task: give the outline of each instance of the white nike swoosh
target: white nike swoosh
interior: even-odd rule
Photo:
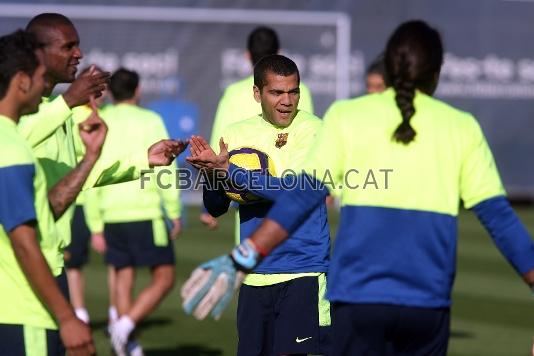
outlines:
[[[300,339],[298,336],[295,340],[297,342],[295,343],[300,343],[312,338],[313,337],[308,337]]]

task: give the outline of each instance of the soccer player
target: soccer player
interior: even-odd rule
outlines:
[[[367,69],[366,74],[366,90],[368,94],[376,93],[380,93],[387,89],[386,79],[386,75],[385,66],[383,55],[380,55],[371,63]]]
[[[60,217],[75,199],[100,154],[107,130],[105,124],[93,113],[82,124],[81,138],[86,148],[86,152],[79,165],[53,187],[49,194],[44,173],[30,146],[16,129],[20,116],[37,111],[45,85],[44,77],[46,69],[42,61],[42,52],[33,36],[22,30],[0,38],[0,129],[0,245],[0,283],[3,291],[0,306],[0,355],[63,355],[66,347],[70,354],[87,355],[95,353],[89,328],[76,318],[74,311],[68,302],[65,275],[61,274],[63,263],[62,247],[63,241],[57,232],[54,220]],[[58,193],[65,198],[58,199]]]
[[[319,354],[328,353],[328,334],[330,322],[329,305],[324,298],[326,287],[326,273],[329,262],[330,243],[325,204],[320,204],[311,212],[303,226],[292,234],[292,239],[282,245],[254,269],[254,273],[249,275],[240,290],[237,315],[238,333],[238,356],[273,355]],[[254,68],[254,83],[253,96],[261,105],[262,113],[228,126],[221,134],[230,150],[245,147],[251,147],[267,154],[273,162],[277,174],[285,174],[286,170],[300,171],[306,160],[306,155],[321,124],[321,120],[310,113],[298,109],[300,94],[300,79],[297,65],[289,58],[279,55],[272,55],[261,58]],[[272,205],[269,201],[274,199],[269,190],[261,188],[252,192],[268,201],[261,203],[239,205],[241,242],[260,224]],[[230,203],[222,187],[204,188],[204,203],[211,215],[218,216],[226,212]],[[187,160],[197,166],[211,168],[210,161],[198,147],[203,140],[193,136],[191,141],[192,156]],[[221,156],[225,156],[227,165],[228,153],[221,139]],[[195,316],[201,319],[207,315],[195,312]],[[215,153],[210,149],[212,159]]]
[[[64,15],[53,13],[44,13],[34,17],[27,25],[28,32],[33,33],[43,48],[44,63],[46,67],[44,99],[37,113],[21,117],[18,129],[31,145],[43,168],[49,189],[53,186],[76,165],[76,152],[83,152],[83,147],[77,146],[74,133],[73,108],[86,104],[90,97],[100,96],[109,77],[109,73],[91,70],[75,79],[78,64],[83,55],[79,46],[78,34],[72,22]],[[186,147],[183,142],[164,140],[151,146],[147,155],[146,147],[129,147],[129,151],[104,148],[100,158],[86,182],[84,188],[99,186],[137,179],[143,169],[158,165],[168,165]],[[60,220],[56,222],[59,232],[67,247],[71,239],[71,222],[74,212],[74,207],[70,207]],[[48,99],[57,83],[72,83],[66,92],[53,100]],[[74,285],[81,283],[77,280],[73,280]],[[71,273],[70,278],[77,277]]]
[[[218,147],[219,142],[223,130],[231,124],[251,117],[261,113],[261,106],[250,94],[254,84],[253,76],[251,75],[228,86],[225,90],[219,102],[212,129],[210,143],[212,147]],[[280,48],[280,44],[278,36],[274,30],[268,27],[262,26],[255,29],[248,35],[246,56],[250,61],[253,68],[262,57],[269,55],[278,54]],[[305,84],[300,83],[300,94],[299,109],[313,114],[313,103],[311,93]],[[203,212],[200,217],[201,221],[210,228],[216,228],[217,222],[209,213]],[[239,220],[238,215],[236,217],[236,224]],[[239,235],[238,231],[235,232]]]
[[[457,239],[457,217],[460,199],[466,208],[473,210],[501,252],[530,287],[534,289],[534,243],[508,202],[492,155],[481,129],[474,117],[431,97],[437,85],[443,58],[442,42],[438,32],[422,21],[411,21],[400,25],[389,39],[385,53],[386,72],[393,87],[382,93],[334,103],[326,115],[322,129],[308,156],[306,174],[299,177],[309,188],[282,193],[260,228],[232,254],[209,264],[210,280],[233,280],[234,262],[239,270],[252,270],[261,259],[260,252],[266,254],[291,234],[315,207],[322,202],[328,190],[343,183],[341,220],[329,274],[328,297],[333,304],[334,355],[445,355],[448,346],[451,294],[454,279]],[[351,172],[372,167],[390,169],[388,189],[357,188]],[[231,294],[231,287],[210,295],[213,299],[201,301],[201,296],[213,285],[194,278],[185,285],[196,295],[192,298],[204,309],[209,309],[219,302],[219,296]],[[334,184],[319,184],[326,171],[334,180]],[[229,272],[216,273],[227,267]]]
[[[142,351],[136,343],[127,346],[128,339],[137,324],[155,309],[174,284],[174,268],[175,260],[172,240],[177,237],[181,229],[179,192],[174,185],[166,186],[171,182],[175,183],[175,171],[170,167],[165,172],[156,170],[152,176],[143,178],[143,186],[138,182],[127,182],[94,189],[87,194],[85,207],[90,220],[89,225],[95,234],[104,234],[107,248],[105,254],[106,262],[116,270],[116,277],[114,294],[119,316],[118,321],[110,323],[109,330],[113,347],[118,356],[124,354],[127,349],[129,355],[139,355]],[[112,75],[109,87],[115,105],[106,109],[102,115],[109,127],[110,138],[105,145],[114,145],[114,149],[123,150],[129,147],[142,145],[149,146],[151,142],[168,138],[163,122],[160,116],[153,112],[139,107],[140,95],[139,78],[138,73],[124,69],[119,69]],[[137,298],[132,300],[135,269],[140,267],[150,267],[152,278],[150,284],[141,291]],[[164,217],[171,219],[172,227],[170,233],[166,230]],[[164,182],[159,182],[160,178],[169,178]]]

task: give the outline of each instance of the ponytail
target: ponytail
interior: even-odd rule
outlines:
[[[400,68],[403,68],[404,75],[399,75],[395,80],[393,84],[396,94],[395,99],[397,106],[401,112],[402,120],[401,124],[398,126],[393,134],[393,139],[397,142],[407,144],[414,140],[416,133],[410,124],[410,120],[415,113],[415,108],[413,103],[415,95],[416,86],[414,81],[408,78],[409,64],[402,57],[400,63]]]
[[[385,53],[385,60],[387,76],[396,93],[395,100],[397,106],[401,113],[402,121],[392,135],[392,140],[406,145],[413,141],[417,133],[409,123],[415,113],[414,100],[417,89],[430,96],[434,92],[443,60],[443,48],[439,33],[424,22],[416,20],[402,23],[395,31],[388,41]]]

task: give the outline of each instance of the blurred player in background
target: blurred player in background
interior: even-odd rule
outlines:
[[[102,146],[106,136],[107,128],[93,110],[82,124],[84,128],[80,135],[86,151],[81,161],[72,171],[53,186],[49,193],[45,175],[30,146],[16,129],[21,115],[36,112],[45,88],[44,76],[46,69],[42,61],[43,55],[34,36],[21,30],[0,39],[0,140],[1,151],[0,166],[0,283],[3,292],[0,307],[0,355],[63,355],[66,347],[70,355],[89,355],[95,352],[89,328],[78,319],[69,303],[65,275],[61,273],[63,264],[62,237],[58,233],[54,221],[62,216],[76,197],[100,155]]]
[[[170,240],[174,240],[181,231],[179,191],[175,188],[176,167],[173,165],[160,175],[158,169],[152,176],[143,178],[143,185],[138,181],[124,183],[93,189],[87,193],[85,207],[93,234],[104,234],[106,241],[106,262],[116,270],[116,279],[114,292],[119,319],[109,325],[109,330],[113,348],[118,355],[142,355],[141,347],[134,341],[127,343],[136,325],[154,309],[174,285],[174,268],[175,260],[173,246]],[[152,142],[169,138],[160,116],[154,112],[139,107],[140,95],[139,78],[138,73],[124,69],[119,69],[112,75],[109,87],[114,104],[105,110],[102,115],[109,127],[109,139],[106,143],[106,149],[122,150],[141,145],[148,148]],[[132,300],[135,272],[135,268],[149,267],[152,275],[151,283],[142,290],[136,298]],[[172,221],[172,229],[168,233],[164,220],[165,216]],[[165,178],[163,182],[157,181],[156,177]]]
[[[512,209],[506,197],[493,157],[479,125],[472,115],[458,110],[432,97],[438,81],[443,59],[443,47],[439,33],[422,21],[410,21],[399,26],[388,41],[385,56],[388,79],[393,87],[382,93],[334,103],[325,115],[324,124],[308,155],[306,174],[298,178],[307,183],[304,189],[291,190],[278,199],[258,230],[238,248],[234,249],[225,277],[232,279],[234,264],[241,270],[251,270],[260,262],[261,256],[287,238],[323,200],[329,190],[343,184],[341,220],[329,274],[328,297],[333,304],[334,355],[446,355],[449,335],[451,292],[455,274],[457,235],[457,218],[460,199],[466,208],[472,209],[490,234],[500,251],[529,285],[534,289],[534,245],[527,231]],[[348,173],[362,167],[391,169],[387,189],[383,177],[381,189],[358,188]],[[200,285],[202,292],[213,283],[192,280],[185,285],[196,291]],[[216,297],[209,301],[200,301],[202,308],[208,309],[219,301]],[[332,184],[322,178],[327,170],[334,179]],[[217,273],[209,277],[217,281]]]
[[[326,289],[326,273],[329,262],[330,246],[329,229],[325,204],[321,204],[311,213],[301,229],[294,232],[290,241],[280,246],[272,255],[268,257],[248,276],[240,290],[237,315],[238,335],[238,355],[243,356],[277,355],[328,354],[330,317],[330,307],[324,296]],[[228,166],[228,150],[251,147],[267,154],[274,163],[274,171],[282,177],[288,170],[299,171],[305,163],[308,152],[322,121],[310,113],[298,109],[300,96],[299,84],[300,78],[296,64],[288,58],[280,55],[269,55],[259,60],[254,67],[254,89],[249,93],[261,106],[262,113],[230,125],[223,130],[220,144],[222,164],[214,168],[231,170],[237,166]],[[267,200],[259,203],[239,205],[241,238],[242,242],[257,228],[271,207],[277,190],[271,191],[261,184],[257,189],[249,189],[252,193]],[[228,211],[230,201],[222,187],[204,188],[204,203],[211,215],[218,216]],[[206,168],[213,168],[212,163],[218,159],[205,141],[194,136],[191,140],[192,157],[187,159],[190,163]],[[196,310],[195,317],[202,319],[207,315],[201,310]],[[222,137],[229,148],[223,146]]]
[[[215,116],[212,129],[210,143],[211,147],[218,147],[222,131],[231,124],[251,117],[261,113],[261,107],[259,103],[254,100],[251,91],[254,86],[254,81],[253,74],[228,86],[225,90],[219,102]],[[264,56],[276,54],[280,51],[280,43],[277,33],[269,27],[262,26],[255,29],[248,35],[246,55],[250,62],[252,67]],[[314,114],[312,97],[309,89],[304,83],[300,83],[300,96],[299,109]],[[201,221],[210,228],[215,228],[218,222],[208,212],[203,212],[200,217]],[[239,218],[236,214],[236,241],[239,241]]]
[[[383,55],[380,55],[370,64],[366,71],[366,90],[368,94],[376,93],[380,93],[387,89],[386,73],[384,59]]]

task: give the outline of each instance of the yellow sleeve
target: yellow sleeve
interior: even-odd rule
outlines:
[[[67,105],[62,96],[61,95],[51,101],[40,103],[38,112],[34,114],[21,117],[18,126],[18,130],[21,134],[32,147],[35,147],[44,141],[54,133],[59,127],[65,123],[72,113],[71,109]]]
[[[143,147],[130,152],[106,150],[104,144],[104,148],[100,157],[93,168],[86,181],[84,189],[125,182],[138,179],[144,171],[150,170],[148,159],[147,149]]]
[[[460,195],[465,207],[468,209],[487,199],[497,196],[505,194],[503,186],[492,154],[487,142],[479,125],[473,117],[469,117],[468,126],[464,131],[466,144],[466,153],[463,160],[460,175]]]
[[[100,197],[99,195],[100,189],[96,188],[97,189],[90,189],[85,192],[85,200],[83,206],[85,218],[88,227],[92,234],[98,233],[102,233],[104,229],[104,223],[102,219],[100,207]]]

